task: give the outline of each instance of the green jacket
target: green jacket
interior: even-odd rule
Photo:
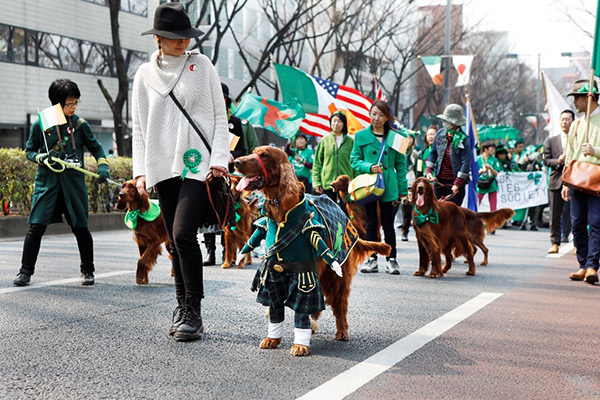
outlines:
[[[489,181],[490,179],[494,179],[489,188],[483,189],[477,187],[477,193],[484,194],[493,192],[498,191],[498,185],[497,181],[492,173],[484,173],[479,175],[478,181]],[[487,160],[487,164],[488,164],[495,170],[499,172],[503,170],[501,165],[498,159],[494,156],[490,156]],[[482,170],[485,163],[482,154],[477,157],[478,170]]]
[[[307,147],[301,150],[291,147],[292,155],[288,156],[288,158],[294,169],[297,177],[302,177],[306,178],[310,182],[312,182],[312,177],[311,170],[313,162],[314,153],[313,150]],[[300,156],[301,160],[300,162],[296,160],[296,155]]]
[[[31,210],[28,220],[30,224],[41,224],[46,225],[57,222],[62,222],[61,214],[56,209],[56,201],[61,189],[67,209],[73,228],[88,228],[88,192],[83,173],[70,169],[66,169],[60,173],[53,172],[46,165],[40,165],[35,176]],[[74,134],[77,158],[84,164],[84,145],[98,162],[106,157],[101,145],[95,137],[88,122],[83,122],[77,128],[78,115],[73,115],[73,126],[76,127]],[[27,159],[37,163],[36,158],[39,154],[47,153],[39,122],[35,121],[31,128],[25,151]],[[52,127],[45,135],[50,151],[54,148],[56,153],[62,155],[58,142],[58,137],[56,127]],[[67,132],[68,123],[60,126],[60,130],[63,140],[67,140],[63,147],[69,155],[72,151],[71,137]]]
[[[349,135],[344,134],[340,147],[337,146],[334,133],[330,133],[321,139],[317,146],[314,158],[312,173],[314,187],[320,186],[326,190],[331,190],[331,183],[337,179],[340,175],[347,175],[352,179],[355,175],[350,162],[350,155],[352,151],[354,141]]]
[[[392,149],[386,144],[384,148],[383,158],[381,163],[383,171],[385,190],[384,194],[380,201],[385,202],[390,202],[396,200],[400,197],[408,194],[406,159],[404,155]],[[378,163],[379,151],[382,145],[371,131],[371,124],[368,127],[360,131],[355,134],[354,145],[350,158],[353,169],[359,174],[371,173],[370,168]],[[396,132],[404,136],[407,136],[401,132]]]
[[[258,138],[254,129],[251,123],[248,120],[242,119],[241,120],[243,135],[242,139],[244,143],[245,156],[251,154],[255,148],[259,146]]]

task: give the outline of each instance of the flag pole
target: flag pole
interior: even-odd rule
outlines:
[[[480,139],[478,134],[478,130],[477,130],[475,118],[474,116],[472,104],[471,105],[471,110],[470,114],[471,118],[471,124],[473,131],[475,137],[478,143],[480,143]],[[464,88],[466,98],[466,102],[470,104],[470,95],[467,87]]]
[[[595,71],[594,68],[591,68],[591,72],[589,84],[589,89],[587,102],[586,119],[586,128],[585,139],[584,143],[588,143],[589,137],[590,116],[591,112],[590,110],[591,106],[591,102],[593,94],[594,84],[594,75]]]

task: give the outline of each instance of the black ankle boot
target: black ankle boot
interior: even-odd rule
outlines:
[[[178,305],[173,312],[172,323],[168,333],[170,335],[174,335],[174,334],[176,330],[183,321],[183,317],[184,299],[177,299],[178,303]]]
[[[215,250],[209,250],[208,253],[206,261],[203,262],[203,265],[206,266],[211,266],[216,264],[216,261]]]
[[[203,331],[203,327],[201,315],[201,299],[192,297],[193,298],[187,298],[185,304],[181,307],[183,308],[182,317],[182,322],[176,329],[174,335],[175,340],[180,341],[192,341],[198,339]]]

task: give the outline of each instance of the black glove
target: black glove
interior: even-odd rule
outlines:
[[[99,183],[103,183],[110,179],[109,165],[105,163],[103,163],[98,165],[97,170],[97,171],[99,175],[98,181]]]

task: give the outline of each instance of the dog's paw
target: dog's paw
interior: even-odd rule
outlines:
[[[442,274],[438,274],[433,272],[430,272],[429,277],[430,278],[435,278],[442,277]]]
[[[245,267],[245,263],[243,262],[236,264],[236,267],[239,269],[244,269]]]
[[[313,334],[318,330],[319,326],[318,322],[317,322],[311,318],[313,317],[311,317],[310,320],[311,333]]]
[[[264,349],[273,349],[277,348],[280,344],[281,342],[281,338],[276,339],[270,338],[266,338],[261,341],[259,348]]]
[[[424,276],[425,274],[424,272],[420,271],[415,271],[413,274],[413,276]]]
[[[221,267],[221,268],[226,269],[231,268],[232,266],[232,264],[230,263],[223,263]]]
[[[292,356],[296,357],[301,356],[308,356],[309,354],[309,347],[302,345],[298,344],[294,344],[291,348],[290,352]]]
[[[136,283],[140,285],[145,285],[149,283],[148,276],[146,275],[140,274],[136,274]]]
[[[482,266],[486,266],[489,264],[485,261],[483,261],[479,264]]]
[[[347,331],[338,331],[337,333],[336,331],[335,340],[338,341],[348,341],[349,339],[349,335]]]
[[[472,276],[474,276],[477,274],[473,271],[468,271],[467,270],[466,275]]]

